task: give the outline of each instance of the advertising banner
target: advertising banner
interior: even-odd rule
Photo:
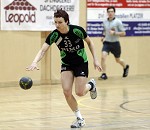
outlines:
[[[106,12],[107,7],[112,6],[114,6],[116,9],[116,17],[120,19],[123,23],[126,30],[127,36],[149,36],[150,34],[150,14],[149,16],[150,10],[150,0],[87,0],[87,29],[88,35],[93,37],[102,36],[103,26],[102,22],[107,18],[107,10]]]
[[[58,9],[61,9],[66,10],[70,17],[70,23],[73,24],[79,24],[79,0],[1,0],[1,30],[22,30],[41,31],[50,31],[55,29],[53,16],[55,11]]]

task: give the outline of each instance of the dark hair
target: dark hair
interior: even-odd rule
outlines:
[[[58,10],[54,13],[54,17],[58,18],[59,17],[65,18],[64,19],[66,23],[68,20],[68,25],[70,23],[69,19],[69,15],[68,14],[65,10],[60,9],[56,9]]]
[[[107,13],[109,9],[113,9],[115,13],[116,11],[116,10],[114,6],[111,6],[107,8]]]

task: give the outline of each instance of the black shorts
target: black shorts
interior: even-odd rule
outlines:
[[[108,55],[110,51],[115,57],[115,58],[119,58],[121,54],[121,49],[120,42],[119,41],[115,42],[110,42],[104,41],[102,51],[108,52]]]
[[[72,71],[74,76],[77,77],[81,76],[84,77],[88,77],[88,62],[84,62],[86,63],[83,63],[79,65],[74,66],[70,66],[62,64],[61,67],[61,72],[66,71]]]

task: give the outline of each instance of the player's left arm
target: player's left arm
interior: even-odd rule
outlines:
[[[118,28],[118,29],[117,33],[116,30],[113,34],[116,36],[121,36],[119,37],[127,35],[126,34],[125,29],[122,22],[120,21],[118,21],[118,26],[117,24]]]
[[[108,32],[110,32],[110,35],[115,36],[121,36],[119,37],[127,35],[126,34],[126,33],[125,29],[122,22],[123,21],[118,20],[116,26],[117,24],[117,29],[115,30],[116,29],[112,29]]]
[[[119,37],[124,36],[126,35],[126,32],[125,31],[121,31],[117,32],[115,31],[114,30],[113,35],[117,36],[121,36]]]
[[[94,45],[89,36],[87,36],[84,40],[88,45],[90,51],[93,57],[95,70],[97,68],[100,72],[102,69],[99,62],[97,57],[96,54],[95,50]]]

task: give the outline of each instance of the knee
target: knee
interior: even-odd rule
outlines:
[[[63,92],[66,98],[68,98],[72,96],[72,92],[69,90],[64,90]]]
[[[76,95],[80,97],[85,95],[84,94],[83,92],[82,92],[76,92]]]
[[[80,97],[85,95],[84,89],[79,89],[81,90],[76,90],[76,95]]]
[[[116,62],[119,63],[120,63],[120,59],[116,59]]]

